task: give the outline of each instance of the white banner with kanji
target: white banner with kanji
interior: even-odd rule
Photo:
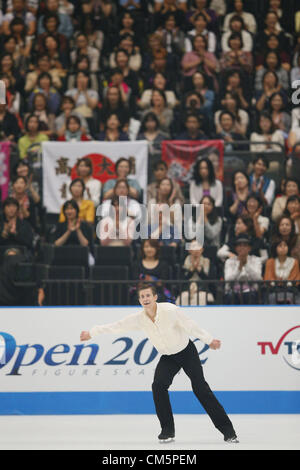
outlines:
[[[42,147],[43,171],[43,203],[48,213],[59,213],[62,205],[68,198],[69,194],[68,189],[72,179],[78,177],[76,170],[76,165],[79,159],[86,157],[92,161],[93,165],[93,177],[100,180],[103,184],[108,180],[112,178],[116,178],[115,169],[115,162],[121,157],[130,160],[132,169],[128,178],[133,178],[137,180],[144,191],[144,199],[146,194],[147,181],[148,155],[148,146],[147,141],[103,142],[92,141],[90,142],[43,142]]]

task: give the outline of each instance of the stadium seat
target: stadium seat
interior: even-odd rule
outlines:
[[[96,305],[125,305],[129,303],[129,287],[128,283],[113,284],[108,282],[98,282],[102,280],[129,280],[129,270],[128,266],[115,266],[94,266],[90,267],[90,280],[98,281],[96,282],[91,284],[91,290],[89,293],[89,302]]]
[[[133,258],[133,253],[131,247],[125,246],[119,246],[121,247],[116,246],[112,247],[108,246],[95,246],[95,265],[114,266],[118,265],[127,266],[131,266]]]

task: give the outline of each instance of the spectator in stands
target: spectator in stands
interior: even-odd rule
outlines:
[[[234,144],[235,141],[241,141],[245,140],[245,136],[241,134],[234,131],[236,124],[236,120],[234,114],[225,110],[220,113],[219,117],[220,131],[216,135],[216,139],[220,139],[224,140],[225,144],[225,148],[227,152],[231,150],[243,150],[247,149],[247,144]]]
[[[125,77],[129,71],[137,72],[141,69],[142,63],[142,56],[139,48],[131,34],[126,33],[119,37],[119,42],[116,50],[110,54],[109,62],[112,69],[120,66],[118,64],[117,55],[119,51],[124,51],[127,53],[128,59],[123,58],[122,63],[128,65],[128,70],[124,68],[123,73]]]
[[[69,191],[71,195],[71,198],[75,201],[78,206],[79,210],[79,219],[92,225],[95,221],[95,209],[93,201],[88,199],[84,199],[85,187],[83,180],[79,178],[75,178],[69,185]],[[60,212],[59,221],[61,223],[66,221],[66,217],[64,211],[65,206],[63,205]],[[76,218],[77,220],[78,215],[77,213]]]
[[[208,52],[207,47],[207,42],[206,38],[199,34],[194,37],[193,42],[193,51],[185,53],[181,61],[181,67],[183,76],[185,80],[185,89],[191,86],[191,78],[194,74],[194,73],[200,69],[213,79],[218,71],[218,62],[216,56],[212,52]]]
[[[214,198],[209,195],[204,195],[199,203],[204,205],[204,233],[205,245],[220,248],[221,233],[223,224],[223,220],[219,215],[216,207]]]
[[[104,131],[99,133],[96,137],[97,140],[104,141],[109,141],[113,142],[118,141],[128,141],[129,139],[128,135],[127,133],[122,131],[121,128],[121,123],[117,114],[115,113],[111,113],[107,118],[105,124]]]
[[[275,72],[271,71],[267,71],[264,75],[262,80],[263,86],[263,90],[256,92],[256,109],[260,112],[265,110],[267,111],[270,107],[270,100],[271,96],[276,93],[280,93],[286,106],[288,102],[287,96],[281,85]]]
[[[66,96],[70,96],[74,99],[75,105],[75,110],[81,115],[86,118],[91,118],[93,115],[93,111],[96,107],[98,103],[99,97],[98,93],[90,88],[90,80],[89,76],[87,72],[79,71],[76,76],[76,87],[66,92]]]
[[[228,195],[227,200],[227,214],[230,219],[234,221],[238,216],[242,215],[243,212],[246,206],[246,201],[250,193],[250,184],[249,177],[246,172],[240,170],[236,170],[232,176],[232,187],[231,191]]]
[[[66,129],[64,135],[59,136],[57,140],[59,141],[68,142],[89,141],[91,140],[90,137],[81,131],[81,122],[79,117],[78,116],[70,115],[66,120]]]
[[[61,101],[61,96],[59,92],[53,87],[52,78],[50,74],[46,72],[42,72],[39,76],[37,82],[37,86],[33,90],[29,98],[29,106],[32,110],[32,105],[34,97],[36,93],[42,93],[46,96],[47,100],[47,106],[50,113],[56,114],[59,110],[60,105]]]
[[[244,10],[244,4],[245,2],[241,0],[234,0],[233,5],[233,11],[229,13],[227,13],[224,19],[223,27],[223,31],[226,32],[230,31],[230,21],[233,16],[240,16],[243,20],[247,31],[253,34],[256,34],[257,28],[257,23],[254,15]]]
[[[290,76],[291,80],[291,84],[293,84],[296,80],[300,80],[300,55],[297,56],[297,61],[293,67],[291,71],[291,75]]]
[[[272,119],[273,124],[276,129],[281,131],[285,140],[287,138],[291,127],[291,118],[290,113],[286,111],[286,106],[282,94],[277,92],[270,96],[270,112]]]
[[[7,141],[17,142],[19,136],[20,130],[16,116],[10,112],[6,110],[6,106],[1,104],[0,107],[0,141],[4,141],[9,140]]]
[[[122,132],[128,132],[129,123],[130,117],[130,113],[129,109],[127,105],[127,98],[124,102],[124,97],[121,90],[117,85],[108,87],[99,113],[100,125],[100,130],[104,132],[104,124],[109,116],[110,114],[114,113],[118,115],[122,128]]]
[[[15,52],[23,56],[23,61],[19,64],[23,63],[26,67],[29,59],[32,52],[32,48],[34,40],[34,37],[28,34],[28,30],[25,23],[23,19],[16,16],[9,24],[9,28],[11,36],[6,36],[13,38],[15,42]],[[22,70],[23,74],[25,70]]]
[[[205,74],[200,71],[198,71],[193,74],[192,79],[192,86],[194,91],[202,96],[204,100],[202,107],[205,114],[210,118],[211,118],[213,110],[215,95],[214,90],[210,89],[208,85],[208,78]]]
[[[167,279],[169,279],[169,267],[166,261],[162,260],[160,257],[160,246],[158,240],[150,239],[144,239],[142,242],[140,259],[133,264],[132,273],[132,280],[140,280],[150,282],[154,282],[158,291],[158,300],[166,302],[175,302],[171,294],[164,284]],[[131,291],[133,301],[135,298],[136,292],[133,288]]]
[[[157,193],[160,181],[161,181],[168,176],[168,166],[166,162],[162,160],[160,160],[153,165],[153,169],[154,181],[150,183],[147,187],[147,201],[150,201],[152,199],[157,199]],[[173,193],[171,196],[171,201],[177,201],[183,206],[185,200],[183,195],[181,189],[180,185],[174,180],[172,180],[173,189]]]
[[[300,269],[298,260],[290,255],[290,248],[287,242],[283,240],[278,240],[271,246],[271,258],[267,259],[264,277],[264,281],[277,281],[275,285],[275,282],[271,283],[271,289],[268,289],[267,303],[271,305],[275,303],[290,303],[299,304],[299,292],[296,287],[297,287],[298,283],[292,284],[291,282],[283,283],[279,281],[300,281]]]
[[[223,52],[220,59],[220,71],[225,70],[229,68],[238,69],[247,73],[251,73],[253,68],[253,59],[251,51],[243,50],[243,41],[241,33],[233,32],[228,38],[227,42],[228,50],[224,51]]]
[[[249,123],[249,116],[247,112],[241,107],[240,99],[238,94],[234,92],[227,91],[224,97],[221,102],[222,107],[223,108],[215,112],[214,118],[216,129],[217,134],[222,131],[220,124],[220,116],[223,111],[228,111],[234,115],[235,119],[234,132],[241,135],[245,137],[246,135]]]
[[[276,12],[271,10],[267,12],[264,20],[265,24],[264,29],[258,32],[256,39],[256,51],[262,50],[266,50],[266,45],[270,35],[276,35],[278,39],[279,43],[279,47],[284,50],[288,50],[288,43],[285,35],[283,31],[280,27],[279,20],[278,16]]]
[[[28,190],[27,179],[23,176],[16,176],[12,184],[10,196],[18,201],[19,207],[18,216],[21,220],[25,220],[30,223],[31,226],[34,231],[37,231],[37,227],[36,210],[37,204],[31,196],[30,192]]]
[[[133,232],[135,227],[133,218],[128,216],[127,207],[121,204],[119,199],[116,195],[112,200],[109,210],[109,214],[102,218],[100,222],[99,228],[97,228],[97,233],[101,246],[127,246],[131,245],[133,238]]]
[[[193,25],[194,23],[194,29],[188,31],[185,41],[185,52],[191,52],[193,49],[193,40],[195,36],[199,34],[205,37],[207,41],[207,48],[208,52],[215,53],[217,46],[217,39],[215,33],[207,28],[209,22],[207,16],[203,13],[199,13],[194,16]]]
[[[46,135],[50,138],[55,135],[55,114],[48,111],[48,102],[47,98],[44,93],[38,92],[34,94],[32,102],[31,114],[32,114],[38,117],[40,124],[40,130]],[[25,115],[25,119],[29,115]]]
[[[16,116],[18,122],[18,126],[22,129],[23,125],[22,119],[20,114],[21,106],[21,96],[20,92],[16,91],[13,85],[12,86],[12,81],[10,76],[5,74],[1,74],[0,77],[4,82],[6,87],[6,110]]]
[[[277,222],[283,214],[285,209],[288,198],[295,195],[300,197],[300,184],[298,180],[293,178],[287,178],[283,183],[283,195],[276,197],[272,207],[272,213],[271,217],[274,222]]]
[[[249,108],[249,104],[251,99],[252,93],[251,87],[247,87],[247,82],[238,69],[231,70],[227,71],[224,77],[220,79],[220,89],[219,96],[220,102],[224,97],[226,92],[235,92],[239,96],[240,102],[241,107],[246,110]]]
[[[19,138],[18,142],[18,146],[20,158],[26,158],[29,147],[34,144],[40,143],[44,141],[48,141],[49,139],[47,135],[43,133],[40,129],[40,123],[38,117],[31,113],[27,118],[25,122],[25,135]]]
[[[250,193],[246,201],[246,205],[245,207],[244,214],[248,217],[252,219],[255,233],[255,236],[262,239],[265,235],[269,228],[270,222],[269,218],[262,215],[264,207],[263,201],[259,196],[254,193]]]
[[[173,109],[178,103],[177,97],[173,90],[169,89],[166,89],[168,84],[167,78],[162,72],[157,72],[153,78],[153,87],[145,90],[142,94],[141,98],[138,102],[139,108],[144,109],[150,109],[151,105],[151,101],[152,95],[153,90],[156,89],[160,90],[164,92],[166,97],[168,107]]]
[[[184,279],[189,281],[189,283],[194,282],[196,283],[196,288],[194,294],[195,298],[197,294],[201,300],[200,306],[205,304],[214,302],[214,298],[211,292],[211,285],[209,284],[201,283],[201,281],[207,281],[215,279],[215,271],[213,263],[208,257],[203,256],[203,248],[195,239],[190,243],[191,247],[184,261],[182,268],[182,274]],[[180,294],[177,299],[180,300],[181,296]],[[185,304],[189,306],[189,303]]]
[[[252,132],[250,137],[250,141],[256,143],[251,144],[250,148],[251,152],[278,152],[282,151],[282,146],[284,149],[284,138],[282,132],[274,127],[271,115],[267,112],[261,112],[259,116],[258,123],[258,129],[256,132]]]
[[[264,60],[268,52],[272,51],[279,54],[280,61],[282,66],[285,70],[289,71],[291,67],[290,62],[291,62],[291,58],[288,52],[280,47],[280,43],[276,34],[270,34],[267,40],[265,50],[260,50],[256,52],[255,58],[256,70],[263,68],[264,64]]]
[[[170,135],[170,127],[174,116],[172,109],[168,108],[165,93],[162,91],[154,89],[152,92],[151,101],[151,105],[150,110],[146,110],[141,113],[142,120],[146,114],[150,111],[154,113],[157,117],[159,121],[159,127],[160,131]]]
[[[259,155],[254,158],[252,162],[253,170],[249,177],[251,192],[255,194],[260,197],[265,205],[270,207],[272,205],[275,195],[275,190],[276,188],[275,181],[267,176],[266,177],[266,173],[269,167],[269,162],[267,158],[263,156]]]
[[[79,178],[82,179],[85,185],[85,189],[84,198],[93,201],[95,207],[97,207],[100,202],[101,191],[102,185],[101,181],[93,177],[93,164],[91,158],[84,157],[79,159],[76,165],[76,171]]]
[[[5,53],[1,55],[0,62],[0,74],[3,75],[7,75],[10,79],[11,83],[15,90],[20,92],[21,93],[22,93],[24,84],[24,79],[21,73],[18,74],[14,67],[14,63],[12,55],[8,53]]]
[[[162,36],[163,40],[163,44],[167,51],[169,53],[179,57],[184,53],[185,47],[185,36],[184,32],[180,29],[180,25],[175,15],[171,11],[165,15],[163,25],[156,31]]]
[[[153,164],[161,159],[161,145],[163,141],[169,138],[168,135],[160,131],[158,118],[156,114],[151,111],[144,115],[144,117],[136,140],[147,140],[148,144],[148,179],[152,178],[151,172]]]
[[[296,226],[294,220],[290,217],[283,215],[276,221],[274,226],[272,235],[271,240],[272,243],[278,240],[284,240],[288,244],[290,251],[291,255],[297,259],[300,263],[300,234],[296,234]]]
[[[33,200],[35,204],[38,204],[41,200],[39,192],[40,190],[38,183],[34,179],[34,173],[28,162],[24,159],[20,159],[16,164],[13,172],[12,179],[15,180],[18,176],[26,178],[27,183],[26,192],[29,197]],[[9,189],[12,190],[12,188]]]
[[[131,90],[131,97],[137,98],[139,95],[139,86],[137,72],[130,68],[130,61],[129,63],[130,58],[129,53],[124,49],[119,49],[116,53],[115,58],[116,68],[121,71],[123,76],[123,80]]]
[[[42,54],[46,52],[44,40],[49,33],[58,39],[59,43],[60,49],[63,53],[67,53],[69,49],[69,45],[68,40],[64,34],[62,34],[58,31],[60,23],[59,16],[55,13],[49,13],[43,17],[43,25],[45,32],[38,35],[37,40],[37,48],[38,54]]]
[[[162,212],[158,212],[156,216],[153,215],[153,212],[151,212],[151,223],[148,227],[148,232],[149,238],[153,239],[158,240],[160,245],[163,246],[173,247],[175,248],[180,245],[181,241],[181,234],[176,229],[176,225],[173,220],[172,213],[170,218],[165,216]]]
[[[120,22],[119,39],[124,35],[130,35],[134,40],[135,41],[142,41],[142,38],[139,37],[136,32],[136,25],[134,13],[133,15],[131,11],[127,10],[121,14]]]
[[[294,221],[295,225],[295,232],[297,235],[300,234],[300,197],[296,195],[292,195],[294,196],[289,196],[287,200],[285,209],[283,215],[289,217]]]
[[[223,203],[223,186],[220,180],[216,179],[213,165],[210,159],[204,157],[197,160],[193,172],[193,178],[189,186],[189,195],[191,204],[199,204],[203,196],[209,195],[214,199],[216,207],[221,207]]]
[[[81,33],[76,35],[75,48],[71,52],[70,56],[73,67],[77,61],[78,57],[83,56],[88,56],[89,60],[89,66],[90,64],[89,72],[96,72],[99,70],[99,66],[100,54],[98,49],[89,45],[88,40],[85,34]]]
[[[65,202],[62,208],[62,216],[60,222],[56,225],[56,229],[54,235],[54,246],[73,245],[78,245],[88,247],[91,254],[93,253],[93,232],[90,224],[81,218],[79,206],[75,200],[72,199]]]
[[[115,170],[116,178],[109,179],[104,183],[103,190],[103,200],[112,198],[114,194],[114,188],[118,181],[119,180],[126,180],[129,186],[128,196],[134,199],[139,199],[141,196],[141,188],[137,180],[131,177],[130,174],[132,170],[132,165],[131,161],[125,158],[121,157],[115,164]]]
[[[187,16],[188,22],[190,26],[193,25],[198,14],[203,14],[207,20],[209,29],[212,30],[217,29],[217,14],[212,4],[209,8],[207,4],[207,0],[194,0],[192,3],[191,7],[187,14]],[[214,2],[209,2],[212,3]]]
[[[272,51],[268,51],[265,56],[263,67],[256,71],[255,78],[255,82],[254,87],[257,92],[263,90],[263,80],[264,76],[267,71],[272,71],[277,75],[278,81],[284,90],[288,90],[290,85],[289,74],[287,70],[282,67],[281,60],[278,52]]]
[[[54,35],[49,33],[44,36],[43,43],[43,48],[48,56],[49,56],[51,65],[60,71],[61,76],[63,77],[66,75],[69,64],[69,54],[61,49],[60,50],[60,46],[59,39]]]
[[[66,130],[66,122],[69,116],[77,116],[80,120],[82,133],[89,134],[89,127],[87,122],[85,118],[79,113],[75,111],[75,102],[72,97],[68,96],[63,96],[61,104],[61,109],[62,113],[57,116],[55,120],[55,130],[58,136],[63,136]]]
[[[39,56],[38,55],[35,66],[32,64],[33,71],[27,73],[25,83],[25,92],[30,93],[37,85],[38,79],[41,73],[46,72],[50,74],[52,78],[52,83],[55,88],[59,90],[62,88],[62,79],[61,70],[57,69],[58,68],[52,66],[49,56],[46,54],[44,54]]]
[[[253,40],[251,34],[247,30],[244,22],[241,16],[237,15],[233,15],[229,22],[229,30],[223,33],[221,39],[221,47],[223,52],[229,52],[230,50],[229,37],[234,33],[238,33],[241,35],[242,43],[242,51],[247,52],[251,52],[253,48]]]
[[[141,207],[139,203],[131,195],[133,188],[129,186],[130,179],[122,178],[117,179],[113,188],[110,193],[112,195],[108,198],[103,199],[101,207],[97,213],[98,216],[106,217],[110,213],[110,209],[113,201],[116,197],[119,200],[120,197],[124,197],[128,199],[126,199],[128,210],[126,214],[134,219],[139,219],[142,215],[141,211]]]
[[[225,281],[236,281],[233,285],[226,284],[226,290],[225,301],[229,304],[253,304],[257,303],[258,299],[257,284],[252,282],[262,280],[262,263],[260,258],[250,254],[251,248],[251,241],[247,235],[240,235],[235,241],[235,248],[236,256],[230,258],[226,260],[224,268],[224,277]]]
[[[41,34],[45,32],[44,23],[44,16],[53,13],[57,14],[59,19],[59,23],[58,32],[65,36],[69,39],[71,39],[73,32],[73,27],[71,19],[69,15],[65,13],[61,13],[59,9],[59,0],[46,0],[46,10],[45,15],[41,15],[38,21],[38,25],[37,30],[38,34]]]
[[[26,220],[19,218],[19,204],[17,200],[13,197],[9,197],[4,200],[2,205],[3,217],[0,223],[0,245],[13,246],[22,246],[26,248],[30,252],[33,247],[33,232],[30,224]]]
[[[208,138],[201,129],[202,123],[200,116],[196,113],[191,112],[186,115],[184,126],[185,124],[185,131],[180,133],[181,134],[177,135],[176,140],[207,140]]]
[[[33,36],[35,32],[36,28],[36,21],[35,17],[32,13],[28,11],[25,0],[13,0],[12,5],[12,11],[4,15],[3,20],[2,28],[5,35],[10,35],[10,29],[9,27],[11,22],[15,18],[19,18],[23,19],[27,28],[27,36]]]
[[[135,98],[131,99],[132,93],[132,91],[130,87],[124,80],[123,72],[120,68],[116,68],[111,70],[110,77],[110,81],[108,85],[110,87],[116,87],[119,89],[122,99],[123,103],[128,105],[130,109],[131,113],[134,105]]]

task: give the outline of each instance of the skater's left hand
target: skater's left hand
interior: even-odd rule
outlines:
[[[216,339],[215,339],[210,343],[209,347],[214,350],[219,349],[221,346],[221,341]]]

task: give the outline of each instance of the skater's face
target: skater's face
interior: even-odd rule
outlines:
[[[139,300],[140,304],[144,307],[149,307],[154,306],[156,301],[157,301],[157,295],[154,295],[151,288],[146,288],[148,289],[144,289],[139,292]]]

